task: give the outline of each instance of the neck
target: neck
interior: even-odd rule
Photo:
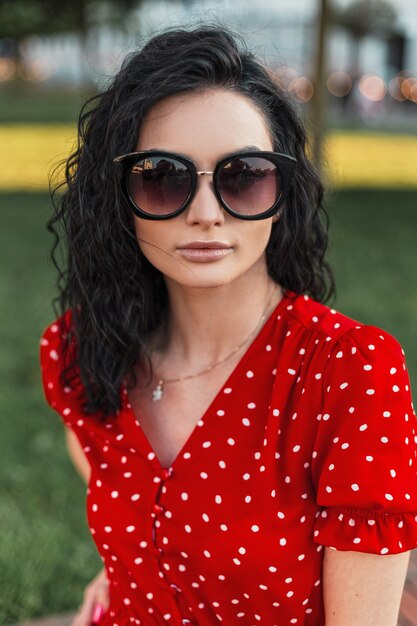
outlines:
[[[187,371],[211,365],[225,357],[249,337],[257,334],[282,297],[282,289],[266,274],[262,280],[250,281],[234,281],[234,283],[212,288],[188,288],[168,280],[166,281],[169,299],[169,320],[165,334],[151,344],[152,359],[156,367],[165,370],[164,363],[169,358],[171,364],[170,371],[187,363]],[[245,342],[241,350],[248,346]],[[259,325],[263,314],[264,318]]]

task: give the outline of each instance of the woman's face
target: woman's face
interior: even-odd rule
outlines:
[[[227,213],[219,203],[214,193],[212,176],[199,176],[195,198],[183,213],[169,220],[153,221],[134,216],[136,233],[140,248],[150,263],[163,273],[167,282],[173,281],[187,287],[215,287],[231,283],[240,278],[259,279],[260,275],[266,276],[265,249],[276,217],[255,221],[240,220]],[[225,154],[245,149],[273,150],[273,145],[263,117],[251,102],[239,94],[217,89],[200,93],[182,94],[168,97],[154,105],[147,113],[141,126],[137,150],[157,149],[178,152],[192,159],[199,170],[213,171],[216,163]],[[203,262],[190,258],[179,249],[191,241],[223,241],[230,249],[221,258]]]

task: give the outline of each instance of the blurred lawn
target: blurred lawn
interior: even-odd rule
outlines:
[[[38,362],[38,340],[41,331],[52,318],[51,305],[54,277],[46,258],[50,241],[44,225],[50,209],[46,194],[0,194],[0,329],[0,378],[2,385],[0,397],[0,454],[2,470],[0,476],[0,624],[14,623],[28,617],[39,616],[74,607],[81,601],[80,584],[97,571],[101,563],[87,531],[83,502],[85,491],[80,478],[75,474],[65,451],[62,426],[45,404],[41,390]]]
[[[58,88],[49,88],[43,83],[37,84],[22,80],[1,83],[0,112],[0,123],[33,123],[68,122],[75,123],[80,108],[88,96],[94,94],[86,89],[72,88],[61,84]]]
[[[4,385],[0,397],[0,456],[3,468],[0,478],[0,624],[11,623],[28,618],[74,609],[81,601],[84,588],[102,565],[88,531],[84,507],[85,488],[72,466],[65,449],[63,427],[59,418],[45,403],[41,388],[38,360],[38,340],[43,329],[54,318],[50,303],[54,293],[54,273],[47,259],[50,241],[44,225],[50,211],[46,193],[2,193],[0,197],[0,297],[3,304],[0,313],[0,378]],[[384,191],[351,190],[334,193],[329,199],[331,226],[330,259],[334,265],[338,289],[338,299],[328,304],[357,319],[382,327],[396,336],[404,347],[413,387],[417,390],[417,335],[414,322],[417,318],[416,259],[415,234],[417,230],[416,191]]]

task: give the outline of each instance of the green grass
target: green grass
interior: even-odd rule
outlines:
[[[3,468],[0,477],[0,623],[11,623],[30,618],[74,609],[81,601],[84,588],[102,565],[88,531],[84,507],[85,488],[72,466],[65,449],[63,427],[59,418],[45,403],[41,388],[38,360],[38,340],[43,329],[52,319],[51,299],[54,293],[54,273],[48,260],[49,236],[44,225],[49,213],[49,201],[45,194],[2,194],[0,198],[0,297],[2,304],[0,312],[0,379],[3,385],[0,400],[0,456]],[[399,339],[405,350],[413,387],[417,388],[417,335],[415,328],[417,309],[415,234],[417,230],[416,192],[350,190],[338,193],[329,199],[331,227],[330,259],[334,265],[339,297],[329,304],[356,319],[383,327]]]
[[[32,84],[28,82],[14,82],[8,84],[4,82],[1,86],[0,109],[0,123],[49,123],[76,122],[79,111],[85,99],[94,92],[85,90],[65,88],[53,89],[40,85]]]
[[[415,234],[417,230],[417,191],[373,190],[369,192],[361,190],[345,190],[328,199],[328,211],[330,218],[330,233],[329,258],[334,268],[338,292],[335,307],[354,318],[383,328],[392,333],[403,345],[415,389],[417,387],[417,334],[415,330],[415,322],[417,318],[417,291],[416,286],[417,258]]]
[[[57,417],[45,404],[41,390],[38,360],[38,340],[44,327],[52,318],[53,273],[45,258],[49,242],[44,226],[49,209],[46,195],[10,195],[0,195],[0,299],[2,303],[0,318],[0,378],[2,385],[0,400],[0,454],[2,470],[0,478],[0,623],[11,623],[31,617],[72,609],[81,601],[80,590],[102,565],[88,531],[84,509],[84,485],[74,471],[66,454],[62,427]]]

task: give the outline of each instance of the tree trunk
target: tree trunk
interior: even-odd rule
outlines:
[[[316,44],[316,54],[314,86],[315,88],[312,104],[311,122],[312,130],[312,156],[314,165],[320,174],[322,170],[322,157],[323,141],[325,130],[326,95],[325,88],[326,45],[328,24],[329,24],[329,15],[328,0],[319,0],[320,6],[320,10]]]

